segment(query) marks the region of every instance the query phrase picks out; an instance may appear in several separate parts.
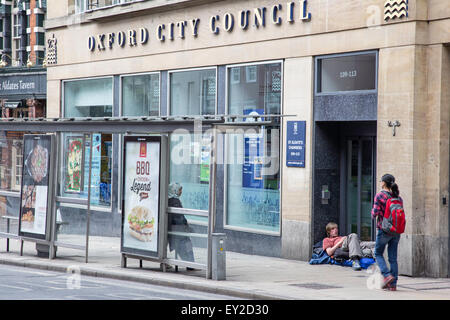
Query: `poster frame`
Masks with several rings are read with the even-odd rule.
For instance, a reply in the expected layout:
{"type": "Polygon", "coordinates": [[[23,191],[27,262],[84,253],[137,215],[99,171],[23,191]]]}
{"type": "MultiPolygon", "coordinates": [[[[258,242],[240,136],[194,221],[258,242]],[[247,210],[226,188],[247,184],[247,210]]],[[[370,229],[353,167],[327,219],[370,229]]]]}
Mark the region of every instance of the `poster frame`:
{"type": "Polygon", "coordinates": [[[19,219],[18,234],[20,237],[39,240],[43,240],[47,241],[50,240],[53,206],[53,187],[55,171],[54,161],[55,149],[55,134],[24,134],[23,139],[23,151],[22,168],[21,189],[19,201],[19,219]],[[48,178],[47,189],[47,200],[45,230],[44,234],[28,232],[29,231],[22,231],[22,226],[23,204],[22,200],[24,187],[24,179],[26,167],[25,166],[27,155],[30,151],[25,149],[27,139],[38,140],[43,139],[41,138],[50,139],[50,149],[48,153],[47,174],[48,178]]]}
{"type": "Polygon", "coordinates": [[[64,167],[66,170],[64,170],[64,193],[71,194],[80,194],[84,191],[85,175],[85,148],[86,138],[84,134],[82,135],[73,135],[67,136],[65,140],[67,148],[69,148],[69,147],[71,140],[80,139],[81,139],[82,143],[81,159],[80,178],[80,189],[79,191],[71,190],[66,189],[66,181],[67,177],[66,173],[68,163],[68,157],[70,152],[69,149],[65,151],[64,157],[64,161],[66,162],[64,167]]]}
{"type": "MultiPolygon", "coordinates": [[[[167,210],[167,198],[165,190],[167,189],[166,173],[167,167],[164,165],[167,152],[167,137],[163,136],[145,136],[125,135],[123,139],[122,172],[122,202],[121,239],[120,250],[123,258],[128,256],[131,257],[139,257],[140,259],[155,260],[161,261],[166,255],[164,248],[167,247],[166,234],[166,214],[164,214],[167,210]],[[159,145],[159,151],[160,155],[158,165],[159,163],[159,175],[158,179],[159,183],[158,198],[158,210],[157,214],[158,220],[157,226],[158,236],[156,239],[157,243],[157,251],[145,250],[124,246],[124,226],[127,216],[125,210],[126,196],[125,198],[126,170],[127,144],[131,142],[157,142],[159,145]]],[[[127,265],[122,260],[122,265],[125,266],[127,265]]]]}

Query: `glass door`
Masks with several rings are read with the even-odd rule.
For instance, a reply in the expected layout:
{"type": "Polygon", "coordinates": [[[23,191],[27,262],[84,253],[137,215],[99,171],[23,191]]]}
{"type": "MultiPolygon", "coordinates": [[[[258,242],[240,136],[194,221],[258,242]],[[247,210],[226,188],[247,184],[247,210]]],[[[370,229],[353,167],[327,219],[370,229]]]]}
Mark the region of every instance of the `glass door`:
{"type": "Polygon", "coordinates": [[[346,167],[345,165],[346,187],[345,204],[347,227],[347,233],[357,233],[362,241],[369,241],[374,239],[374,227],[371,217],[371,212],[374,193],[375,161],[375,148],[374,137],[354,137],[346,139],[346,167]]]}

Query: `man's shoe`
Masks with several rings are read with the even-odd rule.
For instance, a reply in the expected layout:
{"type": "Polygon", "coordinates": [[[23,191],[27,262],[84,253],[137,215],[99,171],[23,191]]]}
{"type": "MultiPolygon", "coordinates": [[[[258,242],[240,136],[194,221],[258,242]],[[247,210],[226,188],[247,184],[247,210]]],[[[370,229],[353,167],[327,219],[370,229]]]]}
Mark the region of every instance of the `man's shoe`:
{"type": "Polygon", "coordinates": [[[384,289],[388,287],[392,281],[394,281],[395,278],[391,275],[387,275],[389,276],[385,277],[383,282],[382,289],[384,289]]]}
{"type": "Polygon", "coordinates": [[[186,267],[186,270],[189,271],[196,271],[199,270],[191,267],[190,267],[186,267]]]}
{"type": "Polygon", "coordinates": [[[359,260],[353,260],[352,266],[353,270],[358,271],[362,270],[361,269],[361,264],[360,266],[359,260]]]}

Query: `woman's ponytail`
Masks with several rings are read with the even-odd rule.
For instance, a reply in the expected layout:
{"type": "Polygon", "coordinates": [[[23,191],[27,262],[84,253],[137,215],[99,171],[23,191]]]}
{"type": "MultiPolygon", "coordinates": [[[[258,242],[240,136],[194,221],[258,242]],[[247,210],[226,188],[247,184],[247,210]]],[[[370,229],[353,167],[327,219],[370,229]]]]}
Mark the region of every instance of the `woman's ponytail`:
{"type": "Polygon", "coordinates": [[[397,198],[399,195],[399,190],[398,186],[395,182],[393,183],[392,183],[390,187],[393,197],[397,198]]]}
{"type": "Polygon", "coordinates": [[[393,197],[397,198],[399,195],[399,190],[398,186],[395,182],[395,178],[393,175],[389,174],[384,174],[382,177],[381,181],[385,182],[386,187],[391,191],[393,197]]]}

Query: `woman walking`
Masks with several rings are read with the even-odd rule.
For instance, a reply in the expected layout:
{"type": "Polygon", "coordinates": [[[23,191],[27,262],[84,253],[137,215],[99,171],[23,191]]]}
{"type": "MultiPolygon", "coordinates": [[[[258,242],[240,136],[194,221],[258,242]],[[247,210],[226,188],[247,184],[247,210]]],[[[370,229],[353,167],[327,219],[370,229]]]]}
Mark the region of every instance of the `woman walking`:
{"type": "Polygon", "coordinates": [[[395,181],[395,177],[390,174],[384,174],[381,179],[381,186],[382,190],[376,194],[373,207],[371,214],[373,219],[376,219],[377,223],[377,231],[375,247],[375,258],[381,272],[384,277],[382,285],[382,288],[387,290],[396,291],[398,275],[398,268],[397,257],[398,245],[400,238],[400,234],[395,234],[395,235],[387,233],[382,230],[382,223],[388,198],[399,198],[402,204],[403,200],[399,196],[399,189],[395,181]],[[388,259],[390,266],[389,270],[383,255],[386,245],[388,246],[388,259]]]}

